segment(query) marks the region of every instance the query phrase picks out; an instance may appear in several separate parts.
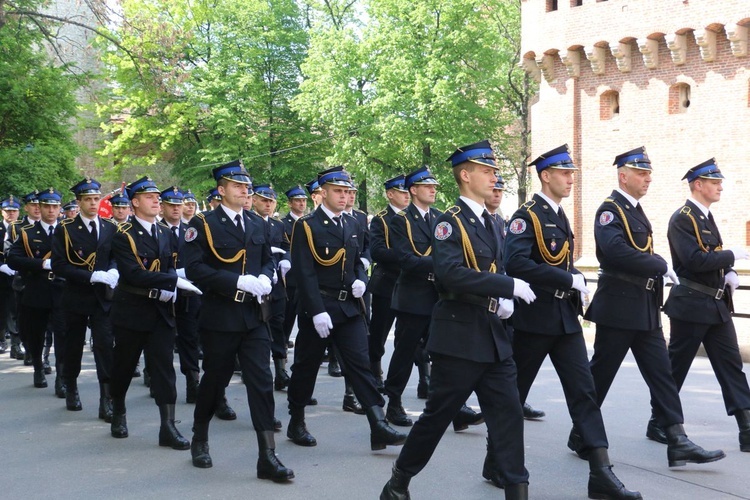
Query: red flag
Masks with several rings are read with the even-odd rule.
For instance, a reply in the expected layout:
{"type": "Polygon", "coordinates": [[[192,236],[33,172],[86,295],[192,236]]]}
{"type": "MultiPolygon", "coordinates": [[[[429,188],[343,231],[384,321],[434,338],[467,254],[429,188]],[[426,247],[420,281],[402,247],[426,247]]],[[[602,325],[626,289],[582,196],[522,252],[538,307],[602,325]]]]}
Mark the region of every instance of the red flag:
{"type": "Polygon", "coordinates": [[[98,209],[98,215],[103,218],[111,218],[113,214],[111,202],[109,200],[112,196],[110,193],[100,200],[100,203],[98,209]]]}

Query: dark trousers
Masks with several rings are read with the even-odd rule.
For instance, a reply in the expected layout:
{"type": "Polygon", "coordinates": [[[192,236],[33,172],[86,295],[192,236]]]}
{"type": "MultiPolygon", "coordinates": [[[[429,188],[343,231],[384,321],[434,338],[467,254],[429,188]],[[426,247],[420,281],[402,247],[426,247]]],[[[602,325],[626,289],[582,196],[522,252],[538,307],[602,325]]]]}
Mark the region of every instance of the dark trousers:
{"type": "Polygon", "coordinates": [[[176,323],[177,333],[175,341],[179,356],[181,373],[187,375],[191,372],[200,372],[199,359],[199,346],[198,317],[201,303],[200,298],[196,296],[188,297],[180,297],[179,293],[176,305],[176,323]]]}
{"type": "Polygon", "coordinates": [[[671,319],[669,354],[673,378],[679,391],[683,384],[700,345],[702,342],[721,388],[727,414],[732,415],[741,410],[750,409],[750,390],[739,350],[735,328],[732,320],[727,322],[713,325],[688,322],[671,319]]]}
{"type": "Polygon", "coordinates": [[[338,350],[342,369],[351,385],[358,400],[365,408],[384,405],[384,400],[377,390],[374,377],[370,369],[367,341],[367,332],[365,323],[362,317],[358,316],[335,322],[329,337],[325,339],[320,337],[314,327],[312,319],[301,313],[298,318],[299,330],[295,347],[295,354],[290,383],[288,389],[289,408],[304,408],[312,396],[319,368],[329,339],[338,350]]]}
{"type": "Polygon", "coordinates": [[[283,328],[285,339],[288,342],[292,332],[297,316],[297,312],[298,302],[296,296],[296,287],[292,286],[287,286],[286,289],[287,299],[285,309],[283,328]]]}
{"type": "Polygon", "coordinates": [[[368,340],[369,354],[371,363],[379,362],[382,358],[385,352],[385,344],[391,328],[396,318],[396,312],[390,307],[391,301],[391,297],[372,294],[371,303],[371,310],[370,333],[368,340]]]}
{"type": "Polygon", "coordinates": [[[513,339],[514,358],[518,369],[518,389],[521,403],[525,403],[531,387],[545,358],[549,355],[562,386],[571,419],[582,437],[584,448],[608,448],[608,441],[599,405],[597,401],[594,381],[590,371],[585,342],[582,333],[559,335],[543,335],[515,329],[513,339]]]}
{"type": "Polygon", "coordinates": [[[433,362],[430,394],[423,413],[412,428],[396,462],[397,468],[411,475],[416,475],[426,466],[445,431],[472,391],[476,392],[479,402],[493,445],[492,449],[499,473],[507,485],[528,482],[528,473],[524,465],[523,419],[516,380],[516,367],[511,357],[503,362],[481,363],[439,354],[431,353],[433,362]]]}
{"type": "Polygon", "coordinates": [[[90,315],[68,312],[65,316],[66,333],[64,338],[65,347],[63,375],[67,386],[73,388],[77,387],[76,381],[80,373],[87,323],[90,327],[93,343],[93,350],[97,373],[97,377],[100,383],[110,382],[113,363],[113,351],[114,339],[108,313],[98,307],[90,315]]]}
{"type": "Polygon", "coordinates": [[[44,346],[46,330],[52,309],[48,308],[38,308],[25,305],[21,305],[19,309],[19,319],[20,325],[25,334],[25,341],[26,348],[31,357],[35,370],[42,370],[42,354],[44,346]]]}
{"type": "Polygon", "coordinates": [[[111,395],[113,399],[120,399],[124,400],[132,379],[133,373],[144,349],[147,353],[149,373],[156,405],[176,404],[176,377],[173,364],[175,339],[175,329],[160,320],[147,331],[139,331],[116,325],[113,326],[115,343],[114,350],[114,361],[111,380],[111,395]]]}
{"type": "Polygon", "coordinates": [[[201,379],[194,414],[194,419],[196,426],[210,422],[217,404],[223,399],[226,387],[231,379],[234,370],[235,358],[239,359],[245,383],[249,407],[254,428],[257,432],[273,431],[275,405],[273,395],[273,381],[269,365],[270,347],[270,340],[267,326],[263,324],[248,332],[234,332],[202,331],[204,357],[203,362],[204,375],[201,379]]]}
{"type": "Polygon", "coordinates": [[[270,331],[271,339],[271,351],[273,359],[287,359],[287,339],[284,328],[285,323],[286,301],[284,298],[273,299],[270,303],[270,317],[268,323],[268,327],[270,331]]]}
{"type": "Polygon", "coordinates": [[[590,365],[595,385],[598,403],[601,407],[627,351],[631,350],[641,373],[649,389],[652,402],[659,422],[663,427],[684,423],[682,407],[677,387],[671,373],[670,363],[665,340],[661,328],[649,331],[628,330],[597,325],[593,356],[590,365]]]}
{"type": "Polygon", "coordinates": [[[5,339],[5,334],[8,333],[15,335],[17,332],[17,320],[15,294],[10,285],[12,278],[2,274],[0,277],[0,333],[2,337],[1,341],[5,339]]]}
{"type": "Polygon", "coordinates": [[[390,397],[401,397],[410,377],[417,347],[421,342],[425,342],[429,333],[430,317],[401,312],[396,312],[397,317],[394,344],[394,350],[390,362],[385,383],[385,393],[390,397]]]}

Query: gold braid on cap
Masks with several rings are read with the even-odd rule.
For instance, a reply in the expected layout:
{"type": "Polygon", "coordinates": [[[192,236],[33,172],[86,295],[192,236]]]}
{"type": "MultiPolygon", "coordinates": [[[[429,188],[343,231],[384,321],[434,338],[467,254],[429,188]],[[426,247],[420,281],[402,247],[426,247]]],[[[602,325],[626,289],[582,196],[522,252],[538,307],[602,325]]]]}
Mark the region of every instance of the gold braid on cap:
{"type": "Polygon", "coordinates": [[[570,243],[568,238],[556,255],[552,254],[547,248],[544,239],[540,221],[535,213],[530,209],[537,203],[532,200],[523,205],[526,209],[531,219],[534,228],[535,238],[543,260],[548,264],[552,266],[558,266],[565,261],[566,270],[570,270],[570,243]]]}
{"type": "MultiPolygon", "coordinates": [[[[468,267],[478,272],[481,272],[473,248],[471,241],[461,221],[458,217],[458,215],[462,209],[455,205],[448,210],[451,214],[457,225],[461,234],[461,238],[465,262],[468,267]]],[[[495,260],[493,260],[489,267],[489,273],[497,273],[497,265],[495,260]]]]}
{"type": "Polygon", "coordinates": [[[637,246],[633,238],[631,230],[626,216],[624,212],[614,198],[607,198],[604,202],[609,202],[613,204],[616,208],[622,219],[625,229],[627,235],[632,246],[641,252],[647,252],[650,254],[654,254],[652,243],[652,236],[650,235],[648,236],[646,245],[642,247],[637,246]]]}
{"type": "MultiPolygon", "coordinates": [[[[710,252],[710,249],[705,245],[703,241],[696,221],[694,217],[691,212],[691,208],[687,206],[683,206],[680,213],[688,216],[692,223],[697,242],[701,250],[706,253],[710,252]]],[[[713,250],[721,251],[723,246],[719,245],[713,250]]]]}

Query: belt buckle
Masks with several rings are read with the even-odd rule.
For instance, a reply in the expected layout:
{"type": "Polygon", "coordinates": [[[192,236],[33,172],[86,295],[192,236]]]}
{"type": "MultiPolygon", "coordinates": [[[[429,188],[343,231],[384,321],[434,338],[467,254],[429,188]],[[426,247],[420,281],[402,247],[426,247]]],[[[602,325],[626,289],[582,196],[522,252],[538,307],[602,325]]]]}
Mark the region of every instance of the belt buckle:
{"type": "Polygon", "coordinates": [[[158,299],[159,295],[159,290],[154,288],[150,288],[152,289],[148,289],[148,298],[151,299],[158,299]]]}
{"type": "Polygon", "coordinates": [[[48,274],[47,279],[51,281],[55,279],[55,275],[54,272],[50,271],[48,274]]]}
{"type": "Polygon", "coordinates": [[[564,290],[556,289],[554,295],[554,297],[560,299],[564,299],[566,294],[566,291],[564,290]]]}
{"type": "Polygon", "coordinates": [[[234,301],[237,302],[243,303],[245,300],[246,292],[242,290],[236,290],[236,292],[234,296],[234,301]]]}
{"type": "Polygon", "coordinates": [[[721,300],[722,299],[724,294],[724,290],[722,289],[717,289],[716,293],[714,298],[717,300],[721,300]]]}
{"type": "Polygon", "coordinates": [[[348,296],[348,291],[346,290],[340,290],[337,298],[339,301],[343,301],[347,300],[348,296]]]}
{"type": "Polygon", "coordinates": [[[651,291],[654,289],[655,280],[652,278],[648,278],[646,284],[646,290],[651,291]]]}
{"type": "Polygon", "coordinates": [[[427,278],[428,281],[434,282],[435,280],[434,273],[428,273],[427,278]]]}
{"type": "Polygon", "coordinates": [[[496,298],[490,297],[488,307],[488,311],[492,313],[497,313],[498,305],[498,301],[496,298]]]}

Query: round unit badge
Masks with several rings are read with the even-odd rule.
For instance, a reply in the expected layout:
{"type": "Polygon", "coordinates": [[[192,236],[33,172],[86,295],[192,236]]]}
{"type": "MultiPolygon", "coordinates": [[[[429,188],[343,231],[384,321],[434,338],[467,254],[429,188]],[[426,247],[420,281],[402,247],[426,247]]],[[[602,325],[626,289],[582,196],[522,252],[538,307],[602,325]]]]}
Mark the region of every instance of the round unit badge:
{"type": "Polygon", "coordinates": [[[185,233],[185,237],[184,238],[186,242],[190,242],[196,239],[196,238],[198,234],[197,229],[193,227],[189,227],[185,233]]]}
{"type": "Polygon", "coordinates": [[[509,225],[508,230],[513,234],[522,234],[527,229],[527,224],[525,220],[520,218],[512,220],[509,225]]]}
{"type": "Polygon", "coordinates": [[[434,235],[436,239],[442,241],[448,238],[452,233],[452,225],[448,222],[444,221],[436,224],[434,235]]]}
{"type": "Polygon", "coordinates": [[[599,221],[600,225],[604,226],[609,224],[610,223],[614,220],[614,216],[612,212],[610,211],[605,211],[600,214],[599,221]]]}

